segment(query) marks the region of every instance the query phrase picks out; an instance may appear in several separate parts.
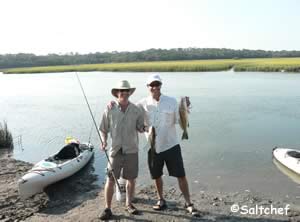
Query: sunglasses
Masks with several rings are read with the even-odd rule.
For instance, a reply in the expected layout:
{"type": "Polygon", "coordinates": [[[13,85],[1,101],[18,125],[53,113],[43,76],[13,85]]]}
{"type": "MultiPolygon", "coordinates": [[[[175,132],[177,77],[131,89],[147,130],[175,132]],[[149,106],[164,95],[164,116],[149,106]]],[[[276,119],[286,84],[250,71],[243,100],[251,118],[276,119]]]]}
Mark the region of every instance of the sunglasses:
{"type": "Polygon", "coordinates": [[[161,86],[161,83],[157,81],[153,82],[147,86],[153,87],[157,87],[161,86]]]}
{"type": "Polygon", "coordinates": [[[122,93],[125,92],[129,93],[131,91],[128,89],[119,89],[118,91],[122,93]]]}

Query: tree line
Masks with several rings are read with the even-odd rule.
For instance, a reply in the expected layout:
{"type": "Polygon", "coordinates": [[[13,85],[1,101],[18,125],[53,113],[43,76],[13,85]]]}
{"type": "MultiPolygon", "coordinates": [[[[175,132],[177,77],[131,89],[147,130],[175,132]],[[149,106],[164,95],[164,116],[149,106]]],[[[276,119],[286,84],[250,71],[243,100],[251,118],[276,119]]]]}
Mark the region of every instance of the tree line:
{"type": "Polygon", "coordinates": [[[174,49],[150,49],[142,51],[128,52],[119,52],[115,51],[111,52],[101,52],[86,54],[71,53],[62,55],[57,54],[37,55],[29,53],[9,54],[0,55],[0,69],[8,68],[27,67],[45,66],[68,65],[90,64],[107,63],[134,62],[157,61],[195,60],[210,59],[231,59],[254,58],[267,58],[290,57],[300,57],[300,51],[276,51],[254,50],[243,49],[241,50],[237,50],[222,48],[176,48],[174,49]]]}

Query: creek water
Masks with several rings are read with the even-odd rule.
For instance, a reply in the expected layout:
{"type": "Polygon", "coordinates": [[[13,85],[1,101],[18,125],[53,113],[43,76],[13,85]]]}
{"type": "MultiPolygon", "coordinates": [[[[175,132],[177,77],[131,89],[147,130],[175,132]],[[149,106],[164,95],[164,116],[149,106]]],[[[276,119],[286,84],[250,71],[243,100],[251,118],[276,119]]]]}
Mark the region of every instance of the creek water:
{"type": "MultiPolygon", "coordinates": [[[[186,171],[192,191],[197,192],[201,190],[226,191],[241,191],[250,190],[269,195],[287,199],[299,200],[300,186],[278,170],[272,161],[272,148],[276,146],[295,148],[300,148],[300,75],[285,73],[243,73],[228,71],[230,72],[174,73],[160,73],[163,80],[162,93],[175,97],[179,100],[180,96],[190,96],[193,107],[190,117],[189,140],[181,141],[182,151],[186,171]]],[[[90,116],[76,77],[74,73],[51,73],[47,74],[14,74],[6,75],[0,74],[0,120],[6,120],[9,128],[13,134],[15,146],[13,154],[15,158],[34,163],[55,152],[64,145],[65,136],[72,136],[82,141],[87,141],[92,128],[91,142],[95,145],[96,149],[94,161],[94,173],[98,175],[98,184],[104,182],[106,161],[104,154],[98,150],[99,142],[90,116]]],[[[111,89],[119,80],[127,79],[137,89],[130,99],[133,103],[148,95],[145,80],[150,73],[137,73],[89,72],[79,74],[82,83],[92,109],[98,122],[107,103],[112,100],[111,89]]],[[[140,135],[140,183],[152,183],[148,171],[146,161],[147,144],[143,135],[140,135]]],[[[178,133],[181,137],[181,131],[178,127],[178,133]]],[[[173,183],[175,179],[167,179],[173,183]]]]}

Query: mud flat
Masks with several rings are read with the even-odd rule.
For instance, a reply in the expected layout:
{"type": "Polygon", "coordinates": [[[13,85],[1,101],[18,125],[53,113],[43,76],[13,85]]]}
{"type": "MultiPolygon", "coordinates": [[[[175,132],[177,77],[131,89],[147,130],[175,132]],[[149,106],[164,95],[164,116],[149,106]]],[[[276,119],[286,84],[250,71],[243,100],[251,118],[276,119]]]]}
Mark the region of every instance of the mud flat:
{"type": "MultiPolygon", "coordinates": [[[[0,158],[0,221],[99,221],[98,216],[102,211],[104,207],[104,197],[102,187],[96,184],[97,176],[93,174],[93,162],[87,165],[82,171],[67,179],[49,187],[44,192],[26,200],[22,200],[18,195],[17,180],[33,166],[28,163],[10,158],[8,154],[0,158]]],[[[269,215],[263,214],[242,214],[239,212],[231,212],[231,207],[234,203],[240,206],[246,206],[250,209],[256,206],[279,208],[284,208],[288,203],[278,200],[267,198],[250,191],[231,193],[218,193],[206,191],[199,191],[192,193],[192,198],[193,202],[200,213],[200,217],[195,218],[186,213],[183,207],[184,200],[177,187],[165,187],[165,196],[168,206],[167,210],[161,212],[152,210],[152,205],[156,203],[156,195],[154,186],[146,184],[137,187],[136,192],[135,205],[140,211],[139,215],[131,216],[125,210],[124,204],[113,201],[113,209],[114,216],[113,220],[118,221],[227,221],[260,221],[264,222],[273,221],[300,221],[300,213],[299,206],[290,204],[290,210],[288,210],[286,215],[273,214],[269,215]]]]}

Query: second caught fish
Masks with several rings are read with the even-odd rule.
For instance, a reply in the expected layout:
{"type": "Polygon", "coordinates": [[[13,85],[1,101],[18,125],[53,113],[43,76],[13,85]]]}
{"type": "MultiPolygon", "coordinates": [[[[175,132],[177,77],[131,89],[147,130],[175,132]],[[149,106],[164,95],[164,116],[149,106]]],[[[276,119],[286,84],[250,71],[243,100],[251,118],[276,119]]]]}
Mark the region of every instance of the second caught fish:
{"type": "Polygon", "coordinates": [[[189,110],[190,100],[189,102],[189,97],[182,97],[180,101],[179,108],[179,113],[180,119],[179,123],[183,131],[182,138],[182,140],[187,139],[188,139],[188,134],[187,129],[189,126],[189,124],[188,115],[190,111],[189,110]]]}
{"type": "Polygon", "coordinates": [[[153,126],[149,129],[151,129],[149,137],[150,147],[150,163],[153,168],[153,164],[154,158],[156,154],[155,141],[156,143],[156,132],[154,127],[153,126]]]}

